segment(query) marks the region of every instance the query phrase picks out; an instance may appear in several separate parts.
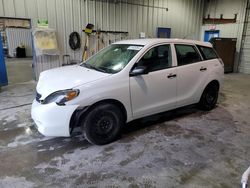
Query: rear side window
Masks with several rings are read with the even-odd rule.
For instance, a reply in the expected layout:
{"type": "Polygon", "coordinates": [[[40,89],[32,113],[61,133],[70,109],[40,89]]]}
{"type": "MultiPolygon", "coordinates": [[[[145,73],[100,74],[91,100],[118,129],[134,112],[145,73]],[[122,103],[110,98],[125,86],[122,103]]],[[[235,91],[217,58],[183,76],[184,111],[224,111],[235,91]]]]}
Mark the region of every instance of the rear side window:
{"type": "Polygon", "coordinates": [[[185,65],[198,62],[201,61],[201,58],[195,47],[195,46],[190,45],[176,44],[175,46],[177,58],[178,64],[178,66],[185,65]]]}
{"type": "Polygon", "coordinates": [[[202,56],[203,54],[204,59],[208,60],[213,59],[219,58],[218,57],[216,53],[213,48],[201,46],[198,46],[198,48],[201,52],[202,56]]]}

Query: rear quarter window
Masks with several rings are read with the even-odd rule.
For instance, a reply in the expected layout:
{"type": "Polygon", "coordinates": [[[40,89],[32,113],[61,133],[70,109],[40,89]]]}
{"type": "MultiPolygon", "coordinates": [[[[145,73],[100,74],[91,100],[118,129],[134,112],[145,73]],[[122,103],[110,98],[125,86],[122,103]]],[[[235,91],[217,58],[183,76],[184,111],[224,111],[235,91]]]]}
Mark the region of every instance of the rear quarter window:
{"type": "Polygon", "coordinates": [[[218,57],[214,49],[209,47],[199,46],[197,46],[200,51],[202,55],[205,60],[215,59],[218,58],[218,57]]]}

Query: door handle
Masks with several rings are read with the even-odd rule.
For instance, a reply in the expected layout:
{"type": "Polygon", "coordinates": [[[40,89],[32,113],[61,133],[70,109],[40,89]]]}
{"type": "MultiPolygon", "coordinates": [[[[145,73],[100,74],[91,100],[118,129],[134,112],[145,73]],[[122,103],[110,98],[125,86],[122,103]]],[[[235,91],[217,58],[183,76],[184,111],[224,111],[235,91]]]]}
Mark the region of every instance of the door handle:
{"type": "Polygon", "coordinates": [[[174,78],[178,76],[175,74],[170,73],[167,77],[170,79],[173,79],[174,78]]]}
{"type": "Polygon", "coordinates": [[[202,71],[202,72],[207,70],[207,68],[206,67],[202,67],[201,66],[200,71],[202,71]]]}

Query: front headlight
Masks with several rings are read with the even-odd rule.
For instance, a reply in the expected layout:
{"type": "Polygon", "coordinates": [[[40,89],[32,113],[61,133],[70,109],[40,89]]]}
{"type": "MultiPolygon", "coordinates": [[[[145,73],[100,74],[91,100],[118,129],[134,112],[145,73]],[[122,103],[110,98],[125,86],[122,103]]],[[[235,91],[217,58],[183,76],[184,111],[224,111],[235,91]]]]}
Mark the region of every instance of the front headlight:
{"type": "Polygon", "coordinates": [[[42,101],[42,104],[48,104],[54,102],[58,104],[59,105],[65,105],[65,102],[69,101],[73,99],[79,95],[80,91],[76,89],[70,89],[68,90],[64,90],[55,92],[51,94],[42,101]]]}

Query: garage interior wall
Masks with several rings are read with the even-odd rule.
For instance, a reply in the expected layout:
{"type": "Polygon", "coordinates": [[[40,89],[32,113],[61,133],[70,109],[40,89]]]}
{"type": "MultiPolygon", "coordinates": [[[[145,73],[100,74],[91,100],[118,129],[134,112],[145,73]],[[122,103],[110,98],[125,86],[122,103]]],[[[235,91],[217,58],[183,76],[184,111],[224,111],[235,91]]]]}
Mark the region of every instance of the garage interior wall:
{"type": "Polygon", "coordinates": [[[211,19],[212,18],[220,18],[220,15],[223,14],[223,18],[228,19],[232,19],[234,18],[234,14],[237,14],[237,19],[236,23],[218,24],[210,24],[202,25],[200,34],[201,34],[200,40],[204,40],[204,32],[210,29],[208,28],[212,25],[216,25],[216,30],[220,30],[220,37],[227,38],[237,38],[236,50],[235,61],[235,65],[234,70],[237,71],[239,63],[239,55],[241,44],[243,28],[244,25],[245,13],[247,2],[246,0],[236,0],[238,1],[232,0],[206,0],[204,3],[204,17],[208,16],[209,13],[211,19]]]}
{"type": "Polygon", "coordinates": [[[27,18],[32,19],[33,27],[36,26],[37,18],[48,19],[49,27],[53,28],[57,30],[58,39],[61,52],[61,55],[66,54],[70,54],[72,59],[81,59],[81,51],[74,52],[69,48],[68,41],[69,34],[74,31],[81,33],[84,42],[85,35],[80,31],[85,28],[87,23],[93,23],[95,27],[104,30],[125,31],[129,32],[129,36],[118,34],[119,35],[107,34],[104,38],[105,46],[110,42],[112,42],[123,39],[138,38],[140,32],[145,32],[147,37],[156,37],[156,27],[168,27],[172,29],[171,34],[171,38],[177,38],[200,39],[200,29],[202,22],[203,9],[204,5],[204,0],[120,0],[39,0],[0,0],[0,16],[10,17],[27,18]]]}
{"type": "Polygon", "coordinates": [[[26,56],[28,57],[32,57],[32,42],[30,29],[20,28],[6,28],[6,31],[9,55],[11,57],[15,57],[14,52],[16,51],[16,47],[22,45],[24,45],[26,49],[26,56]]]}

